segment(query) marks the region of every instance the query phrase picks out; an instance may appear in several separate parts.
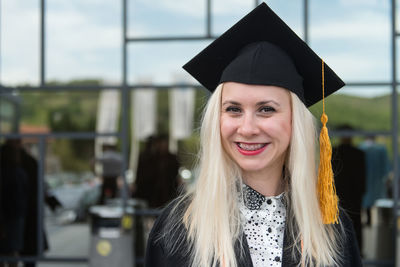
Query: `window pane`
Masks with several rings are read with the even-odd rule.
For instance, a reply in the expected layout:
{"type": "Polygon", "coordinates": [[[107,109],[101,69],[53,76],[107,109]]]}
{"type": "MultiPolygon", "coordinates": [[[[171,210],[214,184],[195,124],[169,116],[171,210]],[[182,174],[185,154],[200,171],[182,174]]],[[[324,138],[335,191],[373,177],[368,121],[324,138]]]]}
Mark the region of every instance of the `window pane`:
{"type": "Polygon", "coordinates": [[[254,8],[254,1],[250,0],[241,0],[243,1],[237,0],[232,1],[224,0],[211,0],[212,22],[212,31],[213,35],[219,36],[220,35],[227,30],[232,26],[239,20],[254,8]]]}
{"type": "Polygon", "coordinates": [[[11,98],[1,97],[0,100],[0,117],[3,119],[11,120],[15,115],[16,111],[15,102],[9,99],[11,98]]]}
{"type": "Polygon", "coordinates": [[[169,36],[204,35],[206,27],[206,10],[205,5],[206,1],[202,0],[193,0],[189,1],[181,0],[165,0],[154,2],[143,0],[130,0],[128,3],[128,37],[134,37],[169,36]]]}
{"type": "Polygon", "coordinates": [[[121,10],[120,1],[107,1],[49,0],[47,3],[47,14],[46,27],[47,31],[46,54],[46,76],[48,81],[54,80],[65,81],[73,79],[96,78],[101,78],[106,81],[119,82],[121,78],[121,54],[122,48],[121,10]]]}
{"type": "Polygon", "coordinates": [[[136,83],[142,83],[145,81],[154,84],[158,84],[175,83],[179,81],[180,77],[184,76],[185,78],[189,79],[194,83],[194,79],[190,77],[182,68],[184,64],[199,52],[206,47],[209,42],[207,41],[196,41],[191,42],[168,42],[146,43],[134,43],[129,46],[128,77],[129,84],[136,83]]]}
{"type": "Polygon", "coordinates": [[[17,132],[20,104],[19,99],[17,96],[10,94],[3,93],[1,94],[0,95],[0,133],[8,133],[17,132]]]}
{"type": "MultiPolygon", "coordinates": [[[[398,0],[396,0],[396,19],[397,17],[396,24],[396,29],[398,33],[400,29],[400,22],[398,18],[400,17],[400,1],[398,0]]],[[[388,2],[391,3],[391,2],[392,1],[388,2]]]]}
{"type": "Polygon", "coordinates": [[[96,119],[98,100],[98,92],[64,92],[54,93],[46,92],[42,93],[38,92],[34,93],[28,92],[24,92],[19,95],[21,102],[21,120],[20,129],[21,133],[39,133],[62,132],[84,132],[95,131],[96,119]]]}
{"type": "Polygon", "coordinates": [[[90,237],[89,208],[97,203],[100,190],[100,178],[93,173],[91,162],[94,157],[94,140],[82,139],[68,139],[52,138],[47,140],[46,145],[45,182],[47,186],[47,193],[57,199],[63,206],[53,210],[49,201],[45,201],[45,215],[46,231],[50,246],[46,256],[51,257],[88,257],[90,245],[90,237]],[[73,242],[79,238],[80,242],[73,242]]]}
{"type": "Polygon", "coordinates": [[[326,2],[316,1],[311,1],[310,10],[310,45],[327,63],[331,68],[335,70],[344,81],[388,81],[390,78],[390,51],[391,29],[389,16],[390,12],[389,1],[330,1],[326,2]]]}
{"type": "MultiPolygon", "coordinates": [[[[218,36],[227,30],[243,17],[255,7],[255,0],[234,0],[236,1],[228,0],[212,0],[212,11],[213,15],[212,19],[213,23],[213,34],[218,36]]],[[[300,37],[303,33],[302,16],[302,1],[300,0],[282,1],[274,0],[267,3],[275,13],[279,15],[300,37]]]]}
{"type": "Polygon", "coordinates": [[[397,88],[397,119],[398,131],[398,135],[399,151],[400,153],[400,89],[398,86],[397,88]]]}
{"type": "MultiPolygon", "coordinates": [[[[355,130],[376,131],[390,131],[391,127],[391,101],[390,88],[386,87],[369,88],[353,87],[348,86],[336,93],[326,98],[325,106],[326,112],[329,118],[328,127],[330,129],[334,129],[343,124],[350,124],[355,130]]],[[[315,115],[319,122],[322,111],[322,101],[321,101],[310,108],[311,112],[315,115]]]]}
{"type": "Polygon", "coordinates": [[[39,22],[39,17],[40,13],[38,1],[10,0],[4,0],[0,2],[0,24],[1,28],[0,33],[1,44],[0,59],[0,83],[4,85],[16,85],[27,84],[37,85],[39,80],[39,31],[40,27],[39,22]]]}
{"type": "MultiPolygon", "coordinates": [[[[400,59],[400,44],[399,37],[397,37],[395,41],[396,47],[396,57],[397,55],[396,62],[396,69],[397,71],[396,76],[398,82],[400,79],[400,75],[399,77],[400,73],[399,67],[400,59]]],[[[389,74],[392,79],[392,69],[390,69],[390,74],[389,74]]]]}

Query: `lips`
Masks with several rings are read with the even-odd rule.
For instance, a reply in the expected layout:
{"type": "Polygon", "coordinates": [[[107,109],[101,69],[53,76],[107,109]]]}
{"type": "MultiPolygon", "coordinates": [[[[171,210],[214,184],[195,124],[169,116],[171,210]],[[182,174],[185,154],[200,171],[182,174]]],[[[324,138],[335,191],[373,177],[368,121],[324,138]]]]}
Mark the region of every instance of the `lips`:
{"type": "Polygon", "coordinates": [[[253,151],[258,150],[267,145],[266,144],[266,143],[251,144],[243,143],[237,143],[238,146],[242,149],[248,151],[253,151]]]}
{"type": "Polygon", "coordinates": [[[269,143],[247,143],[237,142],[236,144],[239,152],[244,155],[249,156],[255,155],[259,154],[265,150],[268,144],[269,143]]]}

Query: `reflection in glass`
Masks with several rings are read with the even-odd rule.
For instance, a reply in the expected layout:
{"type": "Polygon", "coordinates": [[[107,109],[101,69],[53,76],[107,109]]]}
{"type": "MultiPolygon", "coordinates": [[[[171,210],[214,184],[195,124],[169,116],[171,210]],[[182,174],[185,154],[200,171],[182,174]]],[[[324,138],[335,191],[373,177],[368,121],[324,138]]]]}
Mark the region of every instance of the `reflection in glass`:
{"type": "Polygon", "coordinates": [[[19,118],[20,106],[19,99],[17,96],[9,94],[2,94],[0,97],[0,133],[8,133],[17,132],[19,122],[19,118]]]}
{"type": "Polygon", "coordinates": [[[182,66],[207,45],[211,41],[191,41],[189,42],[167,42],[145,43],[133,43],[128,48],[128,52],[129,56],[128,61],[128,80],[130,84],[141,84],[145,83],[150,84],[166,84],[175,83],[183,77],[192,83],[198,83],[182,69],[182,66]]]}
{"type": "MultiPolygon", "coordinates": [[[[342,124],[350,124],[355,130],[374,131],[389,131],[391,128],[391,100],[390,89],[386,87],[373,88],[345,87],[345,88],[326,98],[325,106],[326,112],[329,118],[328,127],[333,129],[342,124]]],[[[320,117],[322,113],[322,101],[309,108],[319,122],[320,117]]]]}
{"type": "Polygon", "coordinates": [[[121,17],[121,1],[107,1],[97,2],[73,0],[71,1],[60,1],[48,0],[46,4],[46,77],[48,81],[54,80],[63,81],[74,79],[100,78],[110,83],[119,81],[121,76],[121,54],[122,40],[121,17]]]}
{"type": "Polygon", "coordinates": [[[128,37],[140,38],[145,37],[162,36],[166,37],[171,36],[194,36],[205,35],[206,30],[205,26],[206,10],[205,5],[207,1],[199,0],[193,0],[189,1],[181,0],[168,0],[158,1],[156,5],[152,2],[144,0],[130,0],[128,3],[128,37]]]}
{"type": "Polygon", "coordinates": [[[39,31],[40,27],[39,23],[40,21],[39,17],[40,13],[38,1],[24,1],[6,0],[1,2],[1,28],[0,32],[1,42],[1,50],[0,63],[1,67],[0,84],[5,85],[17,85],[28,84],[37,85],[39,81],[39,40],[40,36],[39,31]]]}
{"type": "Polygon", "coordinates": [[[84,132],[95,131],[96,114],[98,101],[98,92],[60,92],[52,93],[48,92],[36,93],[24,92],[19,95],[21,107],[21,118],[20,129],[21,133],[38,133],[61,132],[84,132]]]}
{"type": "Polygon", "coordinates": [[[331,68],[335,70],[344,81],[389,81],[390,77],[390,51],[391,29],[389,16],[390,12],[389,2],[373,1],[332,1],[324,3],[317,1],[310,2],[310,45],[325,61],[331,68]],[[321,12],[321,10],[329,10],[329,12],[321,12]]]}

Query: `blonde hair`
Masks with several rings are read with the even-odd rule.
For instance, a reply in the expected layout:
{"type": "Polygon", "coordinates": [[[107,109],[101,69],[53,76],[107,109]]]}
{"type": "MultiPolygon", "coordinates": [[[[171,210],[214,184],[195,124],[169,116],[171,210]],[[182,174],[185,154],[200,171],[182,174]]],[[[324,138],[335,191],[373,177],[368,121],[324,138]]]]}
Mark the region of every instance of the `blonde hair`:
{"type": "Polygon", "coordinates": [[[287,196],[289,200],[287,220],[289,232],[295,242],[293,252],[300,252],[302,256],[300,261],[307,266],[315,266],[334,265],[338,264],[341,260],[339,256],[340,239],[341,233],[337,232],[333,225],[323,225],[322,218],[320,212],[317,195],[317,164],[316,155],[318,138],[315,123],[315,118],[297,96],[291,92],[292,112],[292,133],[290,145],[285,166],[289,175],[288,192],[287,196]],[[302,243],[302,247],[298,245],[302,243]]]}
{"type": "MultiPolygon", "coordinates": [[[[172,232],[166,240],[169,244],[170,252],[177,251],[179,247],[179,242],[187,241],[190,245],[191,266],[214,267],[218,264],[224,267],[236,267],[235,242],[239,242],[242,254],[243,250],[241,243],[243,231],[241,217],[238,205],[241,194],[242,182],[240,169],[223,150],[220,134],[220,124],[221,98],[223,85],[221,83],[216,89],[209,100],[204,112],[200,134],[200,149],[198,165],[198,176],[195,184],[176,204],[170,215],[170,220],[165,229],[166,233],[172,232]],[[183,211],[174,218],[176,209],[183,202],[187,202],[183,211]],[[177,232],[177,225],[184,223],[185,229],[185,236],[177,232]]],[[[337,263],[339,246],[336,233],[333,227],[324,225],[321,218],[317,199],[316,184],[316,132],[313,116],[295,94],[291,93],[292,111],[292,134],[285,165],[286,196],[288,205],[287,224],[290,234],[295,242],[292,247],[293,257],[297,253],[301,254],[301,262],[311,266],[331,265],[337,263]],[[300,239],[304,245],[299,247],[300,239]]]]}

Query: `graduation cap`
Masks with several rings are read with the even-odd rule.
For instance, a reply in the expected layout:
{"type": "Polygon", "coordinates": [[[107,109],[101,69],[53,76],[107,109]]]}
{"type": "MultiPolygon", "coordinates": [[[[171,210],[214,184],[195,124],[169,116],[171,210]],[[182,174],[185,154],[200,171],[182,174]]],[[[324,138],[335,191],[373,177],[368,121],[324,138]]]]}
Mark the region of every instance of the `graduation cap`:
{"type": "MultiPolygon", "coordinates": [[[[294,92],[304,103],[308,107],[314,104],[322,99],[321,80],[321,58],[279,18],[266,4],[262,3],[233,26],[182,67],[188,72],[206,88],[212,92],[222,82],[230,81],[251,84],[280,86],[294,92]]],[[[344,86],[344,82],[325,64],[325,97],[344,86]]]]}
{"type": "MultiPolygon", "coordinates": [[[[234,82],[258,85],[272,85],[285,88],[296,94],[308,108],[344,86],[344,83],[302,39],[297,36],[266,4],[262,3],[223,34],[182,67],[187,71],[205,87],[212,92],[216,89],[219,84],[225,82],[234,82]]],[[[318,196],[323,222],[327,224],[338,222],[338,200],[333,181],[333,174],[331,166],[331,146],[326,125],[328,119],[324,111],[324,105],[321,120],[323,124],[320,136],[320,164],[318,172],[318,196]]]]}

